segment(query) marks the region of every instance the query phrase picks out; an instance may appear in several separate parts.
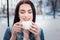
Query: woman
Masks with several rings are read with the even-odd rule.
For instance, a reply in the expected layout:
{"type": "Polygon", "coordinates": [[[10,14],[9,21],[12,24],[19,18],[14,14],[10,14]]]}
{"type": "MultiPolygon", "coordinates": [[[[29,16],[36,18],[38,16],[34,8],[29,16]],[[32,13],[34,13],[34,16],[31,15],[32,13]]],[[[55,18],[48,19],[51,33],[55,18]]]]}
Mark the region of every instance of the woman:
{"type": "Polygon", "coordinates": [[[3,40],[44,40],[44,34],[43,34],[43,30],[38,28],[38,25],[35,24],[35,19],[36,19],[36,12],[35,12],[35,8],[33,4],[31,1],[21,1],[17,5],[15,10],[15,18],[14,18],[14,23],[13,23],[12,32],[11,32],[10,28],[7,28],[6,32],[5,33],[3,40]],[[24,28],[22,28],[22,24],[21,24],[23,21],[32,21],[32,24],[30,25],[31,26],[29,30],[26,30],[24,28]],[[20,35],[18,35],[18,32],[20,35]],[[17,37],[20,36],[20,38],[17,37]],[[17,35],[18,35],[18,36],[17,35]]]}

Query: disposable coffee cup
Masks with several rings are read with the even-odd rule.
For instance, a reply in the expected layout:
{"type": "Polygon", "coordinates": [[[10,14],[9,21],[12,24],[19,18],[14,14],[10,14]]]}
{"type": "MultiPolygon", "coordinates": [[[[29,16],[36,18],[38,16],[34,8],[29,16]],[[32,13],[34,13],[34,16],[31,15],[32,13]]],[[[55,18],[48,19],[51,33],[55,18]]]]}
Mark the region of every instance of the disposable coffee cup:
{"type": "Polygon", "coordinates": [[[29,30],[31,26],[30,26],[32,23],[32,21],[23,21],[22,24],[22,28],[28,30],[29,30]]]}

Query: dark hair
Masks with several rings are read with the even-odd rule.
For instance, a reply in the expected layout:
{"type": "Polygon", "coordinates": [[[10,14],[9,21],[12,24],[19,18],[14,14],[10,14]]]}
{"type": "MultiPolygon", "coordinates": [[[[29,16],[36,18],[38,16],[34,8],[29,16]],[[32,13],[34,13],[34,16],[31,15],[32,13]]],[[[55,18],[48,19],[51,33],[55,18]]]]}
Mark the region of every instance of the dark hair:
{"type": "Polygon", "coordinates": [[[31,6],[33,13],[33,20],[31,21],[35,22],[36,17],[36,13],[35,8],[32,2],[30,1],[20,1],[17,5],[15,11],[14,23],[13,24],[20,21],[18,11],[19,13],[19,7],[23,4],[29,4],[31,6]]]}

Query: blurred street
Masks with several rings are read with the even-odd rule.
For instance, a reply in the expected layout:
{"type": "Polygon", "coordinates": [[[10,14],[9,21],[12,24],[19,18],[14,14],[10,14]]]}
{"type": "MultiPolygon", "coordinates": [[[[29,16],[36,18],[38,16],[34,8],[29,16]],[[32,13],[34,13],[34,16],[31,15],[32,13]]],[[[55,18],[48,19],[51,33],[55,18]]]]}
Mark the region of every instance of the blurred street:
{"type": "MultiPolygon", "coordinates": [[[[40,29],[41,28],[44,30],[44,34],[45,40],[60,40],[60,0],[30,0],[34,3],[36,10],[37,15],[36,13],[37,17],[36,15],[36,23],[37,23],[40,29]]],[[[9,27],[12,27],[14,19],[14,16],[16,4],[21,0],[16,1],[18,0],[0,0],[0,40],[3,40],[4,35],[6,30],[8,26],[8,20],[9,20],[9,27]],[[8,19],[7,19],[7,18],[8,18],[8,19]]]]}

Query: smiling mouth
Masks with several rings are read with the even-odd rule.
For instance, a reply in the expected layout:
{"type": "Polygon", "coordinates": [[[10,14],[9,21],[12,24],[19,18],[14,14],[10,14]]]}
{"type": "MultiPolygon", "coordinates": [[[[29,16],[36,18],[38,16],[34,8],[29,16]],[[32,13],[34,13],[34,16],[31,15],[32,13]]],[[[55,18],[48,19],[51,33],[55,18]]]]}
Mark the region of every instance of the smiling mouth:
{"type": "Polygon", "coordinates": [[[24,21],[29,21],[31,19],[29,18],[23,18],[24,21]]]}

